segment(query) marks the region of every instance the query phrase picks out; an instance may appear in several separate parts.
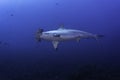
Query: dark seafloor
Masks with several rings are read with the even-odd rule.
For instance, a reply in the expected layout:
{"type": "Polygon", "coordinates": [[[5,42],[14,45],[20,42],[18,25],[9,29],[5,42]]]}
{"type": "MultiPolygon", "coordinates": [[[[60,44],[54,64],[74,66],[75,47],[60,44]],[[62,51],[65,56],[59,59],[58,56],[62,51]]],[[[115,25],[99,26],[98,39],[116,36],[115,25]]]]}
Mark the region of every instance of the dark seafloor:
{"type": "Polygon", "coordinates": [[[0,80],[120,80],[120,0],[0,0],[0,80]],[[60,43],[58,52],[54,50],[51,42],[42,41],[41,43],[37,43],[35,39],[35,33],[38,28],[43,28],[45,31],[59,28],[59,24],[64,24],[66,29],[67,28],[77,29],[97,34],[101,34],[105,36],[97,41],[92,39],[81,40],[79,44],[75,41],[71,41],[60,43]]]}

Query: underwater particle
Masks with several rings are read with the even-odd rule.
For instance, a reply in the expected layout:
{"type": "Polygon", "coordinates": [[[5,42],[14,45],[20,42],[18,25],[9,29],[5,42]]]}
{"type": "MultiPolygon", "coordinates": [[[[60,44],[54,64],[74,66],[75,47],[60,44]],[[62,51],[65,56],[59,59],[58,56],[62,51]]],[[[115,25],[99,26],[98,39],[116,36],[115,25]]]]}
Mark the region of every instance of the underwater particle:
{"type": "Polygon", "coordinates": [[[56,75],[55,78],[56,79],[58,80],[59,78],[60,77],[56,75]]]}
{"type": "Polygon", "coordinates": [[[58,1],[56,4],[57,5],[59,5],[58,1]]]}
{"type": "Polygon", "coordinates": [[[10,14],[10,16],[15,16],[12,14],[10,14]]]}

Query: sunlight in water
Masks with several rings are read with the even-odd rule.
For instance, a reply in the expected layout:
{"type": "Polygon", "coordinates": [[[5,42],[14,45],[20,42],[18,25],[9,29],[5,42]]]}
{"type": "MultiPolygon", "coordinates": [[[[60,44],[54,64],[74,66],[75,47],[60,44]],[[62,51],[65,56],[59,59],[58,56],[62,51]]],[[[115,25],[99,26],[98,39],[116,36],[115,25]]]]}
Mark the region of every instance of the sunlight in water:
{"type": "Polygon", "coordinates": [[[32,4],[30,5],[37,4],[41,4],[39,5],[49,3],[55,1],[53,0],[0,0],[0,6],[3,5],[21,5],[26,4],[24,5],[28,4],[32,4]]]}
{"type": "Polygon", "coordinates": [[[0,5],[4,5],[13,4],[21,4],[28,3],[32,3],[38,0],[33,0],[35,1],[31,0],[0,0],[0,5]]]}

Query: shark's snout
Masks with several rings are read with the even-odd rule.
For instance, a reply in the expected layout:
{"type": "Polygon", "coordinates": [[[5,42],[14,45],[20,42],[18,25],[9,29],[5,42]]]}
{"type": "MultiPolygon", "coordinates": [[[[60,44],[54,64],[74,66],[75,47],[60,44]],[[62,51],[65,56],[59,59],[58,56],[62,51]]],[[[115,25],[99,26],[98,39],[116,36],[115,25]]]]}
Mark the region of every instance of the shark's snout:
{"type": "Polygon", "coordinates": [[[43,29],[38,29],[36,32],[36,33],[35,37],[38,42],[42,41],[41,40],[41,36],[43,32],[43,29]]]}

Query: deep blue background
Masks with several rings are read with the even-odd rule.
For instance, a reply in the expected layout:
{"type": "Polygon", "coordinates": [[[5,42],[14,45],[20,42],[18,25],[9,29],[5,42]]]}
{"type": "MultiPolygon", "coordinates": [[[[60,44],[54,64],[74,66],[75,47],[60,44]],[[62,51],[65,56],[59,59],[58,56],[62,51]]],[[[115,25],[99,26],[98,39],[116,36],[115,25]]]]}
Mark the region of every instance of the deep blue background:
{"type": "MultiPolygon", "coordinates": [[[[82,74],[81,69],[86,71],[86,66],[91,67],[88,69],[95,69],[96,67],[102,69],[110,69],[107,71],[112,73],[109,75],[113,78],[120,78],[117,76],[120,72],[119,66],[120,64],[120,27],[120,0],[0,0],[0,41],[3,43],[7,43],[7,45],[3,44],[0,44],[0,80],[27,80],[37,80],[55,79],[68,79],[72,74],[75,79],[74,74],[81,72],[82,77],[77,76],[77,79],[82,79],[89,77],[85,74],[82,74]],[[59,24],[64,24],[66,28],[70,28],[77,29],[97,34],[103,34],[105,37],[98,40],[98,41],[90,39],[82,40],[78,44],[77,41],[60,43],[58,52],[54,50],[51,42],[42,41],[41,43],[36,43],[35,38],[35,33],[38,28],[43,28],[45,31],[59,28],[59,24]]],[[[105,74],[104,70],[101,74],[105,74]]],[[[91,72],[95,70],[89,71],[91,72]]]]}

